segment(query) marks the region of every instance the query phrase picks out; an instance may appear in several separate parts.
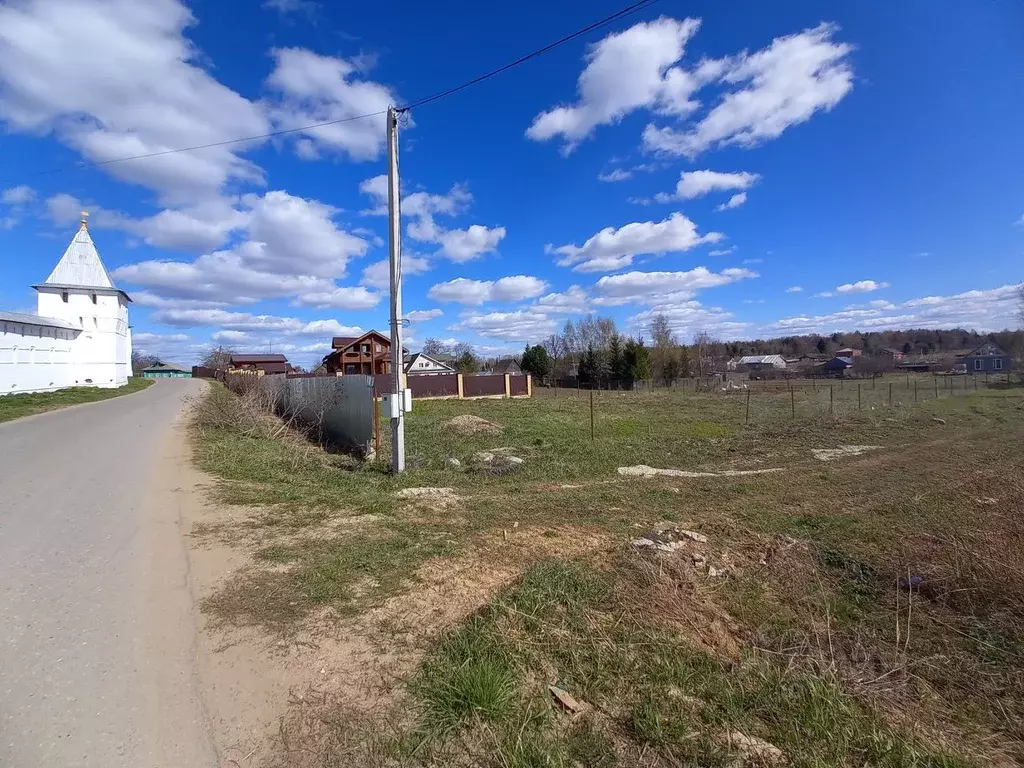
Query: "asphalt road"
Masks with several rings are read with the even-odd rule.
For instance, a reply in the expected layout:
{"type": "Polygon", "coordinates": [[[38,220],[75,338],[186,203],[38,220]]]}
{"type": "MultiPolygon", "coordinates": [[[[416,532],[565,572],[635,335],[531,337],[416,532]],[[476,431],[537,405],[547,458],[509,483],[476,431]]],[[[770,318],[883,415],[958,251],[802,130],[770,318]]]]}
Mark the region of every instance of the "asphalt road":
{"type": "Polygon", "coordinates": [[[188,578],[188,557],[179,521],[173,473],[168,471],[169,455],[182,440],[175,428],[183,413],[185,397],[201,392],[202,381],[164,379],[140,393],[0,424],[0,767],[13,768],[82,766],[150,768],[218,765],[196,673],[196,629],[188,578]]]}

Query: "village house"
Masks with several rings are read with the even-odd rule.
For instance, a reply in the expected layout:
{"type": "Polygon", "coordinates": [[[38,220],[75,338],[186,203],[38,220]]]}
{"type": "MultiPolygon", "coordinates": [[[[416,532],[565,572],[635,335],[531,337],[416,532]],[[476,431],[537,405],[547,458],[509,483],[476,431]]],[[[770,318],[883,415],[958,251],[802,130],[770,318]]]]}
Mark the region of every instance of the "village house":
{"type": "Polygon", "coordinates": [[[160,378],[192,378],[192,371],[173,364],[157,363],[142,370],[142,374],[143,378],[151,379],[160,378]]]}
{"type": "Polygon", "coordinates": [[[983,343],[970,352],[959,358],[966,367],[966,372],[970,374],[993,373],[1003,373],[1011,369],[1011,357],[990,339],[986,339],[983,343]]]}
{"type": "Polygon", "coordinates": [[[519,376],[524,374],[520,364],[515,358],[498,359],[491,367],[489,373],[495,375],[501,375],[506,374],[519,376]]]}
{"type": "Polygon", "coordinates": [[[852,359],[862,356],[862,350],[850,347],[846,347],[836,351],[835,357],[848,358],[852,359]]]}
{"type": "Polygon", "coordinates": [[[751,371],[774,369],[785,369],[787,365],[786,360],[780,354],[771,354],[769,355],[749,355],[741,357],[734,368],[741,367],[751,371]]]}
{"type": "Polygon", "coordinates": [[[422,353],[417,353],[406,359],[404,371],[408,375],[435,375],[453,373],[457,373],[456,369],[442,361],[422,353]]]}
{"type": "Polygon", "coordinates": [[[261,372],[265,374],[281,374],[289,372],[290,367],[286,357],[282,354],[257,354],[239,353],[230,355],[229,371],[244,371],[261,372]]]}
{"type": "Polygon", "coordinates": [[[375,330],[371,330],[358,337],[333,337],[332,342],[332,352],[323,358],[323,365],[329,373],[344,375],[378,375],[391,373],[391,343],[390,338],[375,330]]]}

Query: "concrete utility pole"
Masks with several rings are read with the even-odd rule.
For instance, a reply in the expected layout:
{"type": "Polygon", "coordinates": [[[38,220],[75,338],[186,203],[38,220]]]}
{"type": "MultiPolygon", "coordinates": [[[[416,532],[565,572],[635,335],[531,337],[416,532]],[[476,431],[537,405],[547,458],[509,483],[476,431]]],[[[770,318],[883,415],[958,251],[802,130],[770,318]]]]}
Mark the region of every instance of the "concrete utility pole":
{"type": "Polygon", "coordinates": [[[392,437],[392,472],[396,474],[405,470],[403,368],[401,291],[402,287],[401,252],[400,191],[398,160],[398,113],[393,106],[388,106],[387,117],[388,195],[389,228],[390,306],[392,386],[393,397],[397,402],[391,413],[392,437]]]}

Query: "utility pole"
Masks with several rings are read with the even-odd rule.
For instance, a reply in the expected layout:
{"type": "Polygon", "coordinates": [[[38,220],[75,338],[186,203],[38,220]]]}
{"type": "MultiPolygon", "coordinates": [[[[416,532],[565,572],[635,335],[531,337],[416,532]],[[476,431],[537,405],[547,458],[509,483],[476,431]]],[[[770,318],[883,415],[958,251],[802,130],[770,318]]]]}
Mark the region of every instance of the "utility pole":
{"type": "Polygon", "coordinates": [[[392,473],[397,474],[405,470],[404,399],[402,373],[403,368],[401,291],[402,287],[401,252],[400,191],[398,160],[398,111],[390,105],[387,111],[387,132],[389,239],[391,357],[393,398],[397,401],[397,409],[392,411],[392,473]]]}

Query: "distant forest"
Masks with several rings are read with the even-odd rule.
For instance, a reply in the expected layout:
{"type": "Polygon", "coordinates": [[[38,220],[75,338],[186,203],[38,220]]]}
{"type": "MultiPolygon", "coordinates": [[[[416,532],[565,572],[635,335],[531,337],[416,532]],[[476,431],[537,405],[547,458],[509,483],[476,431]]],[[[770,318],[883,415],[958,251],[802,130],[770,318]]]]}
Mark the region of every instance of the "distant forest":
{"type": "Polygon", "coordinates": [[[718,346],[729,357],[756,354],[781,354],[785,356],[814,355],[829,355],[842,348],[852,347],[870,355],[887,348],[901,351],[904,355],[925,357],[950,354],[974,349],[988,337],[1010,354],[1021,354],[1024,350],[1024,331],[1004,331],[987,334],[961,329],[910,329],[903,330],[839,333],[828,335],[801,335],[749,341],[720,342],[718,346]]]}

